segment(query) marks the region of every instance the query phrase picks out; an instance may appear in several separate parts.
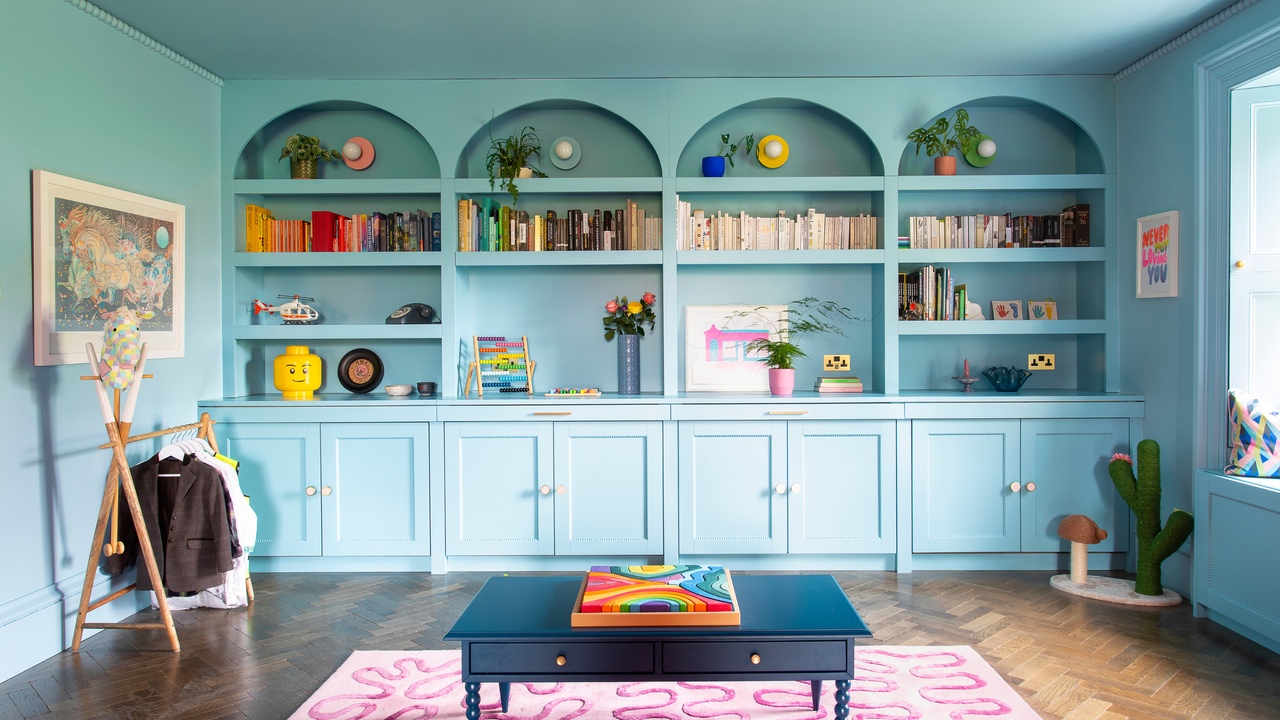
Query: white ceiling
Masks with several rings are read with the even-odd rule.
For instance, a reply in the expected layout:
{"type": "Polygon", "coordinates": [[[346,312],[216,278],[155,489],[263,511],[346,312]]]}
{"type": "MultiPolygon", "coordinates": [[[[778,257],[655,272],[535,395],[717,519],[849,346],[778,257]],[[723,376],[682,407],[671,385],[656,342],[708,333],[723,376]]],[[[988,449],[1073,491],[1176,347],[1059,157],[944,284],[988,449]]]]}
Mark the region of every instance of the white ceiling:
{"type": "Polygon", "coordinates": [[[468,78],[751,77],[1081,74],[1112,74],[1230,4],[1233,0],[794,0],[640,0],[630,3],[604,0],[95,0],[101,7],[224,78],[468,78]]]}

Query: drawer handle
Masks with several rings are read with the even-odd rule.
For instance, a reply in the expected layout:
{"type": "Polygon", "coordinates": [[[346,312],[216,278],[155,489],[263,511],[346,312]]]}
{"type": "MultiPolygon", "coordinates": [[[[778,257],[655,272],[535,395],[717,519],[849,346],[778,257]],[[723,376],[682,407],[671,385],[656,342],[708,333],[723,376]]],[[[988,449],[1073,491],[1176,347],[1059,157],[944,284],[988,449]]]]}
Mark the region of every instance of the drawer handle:
{"type": "Polygon", "coordinates": [[[752,664],[757,665],[761,663],[761,658],[759,654],[753,653],[750,658],[752,664]]]}
{"type": "Polygon", "coordinates": [[[792,485],[791,490],[792,494],[799,494],[801,491],[801,485],[797,483],[792,485]]]}
{"type": "Polygon", "coordinates": [[[558,655],[555,661],[558,666],[563,666],[567,663],[567,658],[563,655],[558,655]]]}
{"type": "Polygon", "coordinates": [[[1028,482],[1025,487],[1028,492],[1034,492],[1036,488],[1035,482],[1028,482]]]}
{"type": "Polygon", "coordinates": [[[780,495],[785,494],[786,490],[786,486],[783,484],[778,484],[775,488],[776,493],[780,495]]]}
{"type": "Polygon", "coordinates": [[[308,486],[305,491],[306,496],[313,496],[317,493],[317,488],[313,486],[308,486]]]}
{"type": "Polygon", "coordinates": [[[551,489],[549,485],[544,485],[540,487],[540,493],[543,495],[548,495],[551,489]]]}
{"type": "Polygon", "coordinates": [[[563,484],[556,487],[556,493],[559,495],[564,495],[566,492],[566,488],[563,484]]]}
{"type": "Polygon", "coordinates": [[[332,495],[332,488],[328,486],[324,486],[321,490],[321,494],[326,497],[332,495]]]}
{"type": "Polygon", "coordinates": [[[770,411],[766,414],[773,415],[802,415],[808,413],[808,411],[770,411]]]}
{"type": "Polygon", "coordinates": [[[1021,487],[1020,482],[1013,482],[1009,487],[1012,493],[1016,493],[1020,491],[1021,487]]]}
{"type": "Polygon", "coordinates": [[[567,416],[572,415],[572,412],[534,412],[533,415],[536,416],[567,416]]]}

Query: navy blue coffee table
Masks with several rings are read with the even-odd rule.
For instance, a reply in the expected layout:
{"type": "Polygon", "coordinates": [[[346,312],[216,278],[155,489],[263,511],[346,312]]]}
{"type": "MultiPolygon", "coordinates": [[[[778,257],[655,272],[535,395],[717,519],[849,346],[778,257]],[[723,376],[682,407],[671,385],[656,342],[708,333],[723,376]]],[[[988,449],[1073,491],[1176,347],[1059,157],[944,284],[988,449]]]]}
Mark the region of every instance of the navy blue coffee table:
{"type": "Polygon", "coordinates": [[[466,691],[467,719],[478,720],[481,682],[497,682],[504,714],[508,709],[511,682],[584,682],[809,680],[815,711],[818,707],[822,680],[835,680],[835,718],[847,718],[849,691],[854,672],[854,639],[872,635],[834,579],[828,575],[734,575],[732,580],[741,611],[740,626],[625,628],[572,628],[569,620],[583,579],[579,577],[491,577],[443,639],[462,642],[462,677],[466,691]]]}

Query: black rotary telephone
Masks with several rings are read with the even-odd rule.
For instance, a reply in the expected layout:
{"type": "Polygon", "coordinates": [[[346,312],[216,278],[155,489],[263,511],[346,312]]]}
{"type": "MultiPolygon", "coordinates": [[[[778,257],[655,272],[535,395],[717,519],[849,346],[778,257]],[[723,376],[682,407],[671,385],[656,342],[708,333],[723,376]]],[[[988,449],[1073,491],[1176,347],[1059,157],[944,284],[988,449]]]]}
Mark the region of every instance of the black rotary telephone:
{"type": "Polygon", "coordinates": [[[386,318],[385,324],[423,324],[432,323],[435,318],[435,312],[432,307],[423,303],[410,303],[399,308],[386,318]]]}

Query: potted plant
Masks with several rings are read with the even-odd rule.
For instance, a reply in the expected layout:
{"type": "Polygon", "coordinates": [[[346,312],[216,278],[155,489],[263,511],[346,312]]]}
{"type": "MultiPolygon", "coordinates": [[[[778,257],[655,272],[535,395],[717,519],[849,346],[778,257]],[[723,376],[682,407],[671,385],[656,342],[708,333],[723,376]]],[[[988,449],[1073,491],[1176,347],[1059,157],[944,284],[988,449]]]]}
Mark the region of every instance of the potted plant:
{"type": "Polygon", "coordinates": [[[754,148],[754,134],[750,134],[742,138],[736,143],[730,144],[730,134],[721,134],[721,150],[715,155],[704,157],[702,161],[702,169],[705,177],[722,177],[725,173],[725,161],[728,160],[730,167],[734,166],[733,157],[740,148],[754,148]]]}
{"type": "Polygon", "coordinates": [[[646,292],[639,301],[629,301],[625,296],[609,301],[606,305],[606,311],[610,314],[603,318],[606,342],[618,337],[618,393],[623,394],[640,394],[640,375],[639,338],[645,335],[643,324],[648,321],[650,331],[654,328],[656,318],[652,307],[657,298],[652,292],[646,292]]]}
{"type": "Polygon", "coordinates": [[[769,336],[747,342],[746,351],[765,355],[764,363],[769,369],[770,390],[773,395],[790,396],[794,388],[794,362],[808,356],[793,342],[801,335],[817,333],[834,333],[847,338],[845,333],[835,322],[840,318],[848,320],[862,320],[850,314],[849,309],[831,301],[821,301],[813,297],[807,297],[789,303],[781,318],[776,322],[762,313],[763,307],[757,307],[735,313],[730,318],[748,318],[769,329],[769,336]]]}
{"type": "Polygon", "coordinates": [[[908,136],[908,140],[916,143],[917,157],[923,144],[928,155],[935,157],[935,175],[955,175],[956,158],[948,153],[958,148],[963,155],[969,153],[971,143],[980,140],[982,133],[976,128],[969,124],[969,115],[965,109],[961,108],[956,110],[950,121],[945,117],[940,117],[931,127],[915,129],[908,136]]]}
{"type": "Polygon", "coordinates": [[[491,189],[495,188],[495,180],[500,179],[499,185],[510,193],[513,199],[513,205],[517,204],[519,192],[515,182],[516,177],[548,177],[543,171],[525,165],[531,156],[541,160],[541,143],[532,126],[525,126],[520,132],[501,139],[494,139],[492,135],[492,117],[488,128],[491,144],[486,161],[491,189]]]}
{"type": "Polygon", "coordinates": [[[328,161],[339,159],[342,151],[323,149],[317,137],[296,134],[287,138],[278,162],[286,157],[290,157],[290,173],[292,179],[317,179],[317,159],[328,161]]]}

